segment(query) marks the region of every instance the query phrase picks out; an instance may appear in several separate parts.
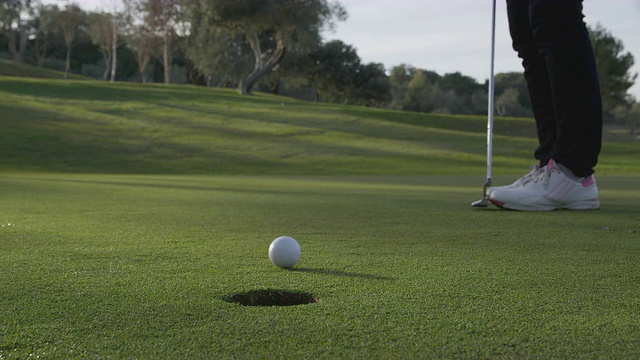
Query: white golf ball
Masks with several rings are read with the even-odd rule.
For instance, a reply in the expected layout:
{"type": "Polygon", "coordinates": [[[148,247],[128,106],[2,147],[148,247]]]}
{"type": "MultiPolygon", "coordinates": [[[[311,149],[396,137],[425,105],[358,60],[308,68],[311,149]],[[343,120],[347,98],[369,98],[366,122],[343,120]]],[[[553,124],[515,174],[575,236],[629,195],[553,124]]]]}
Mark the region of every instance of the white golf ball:
{"type": "Polygon", "coordinates": [[[271,261],[274,265],[283,268],[291,268],[297,263],[301,256],[301,251],[298,242],[293,238],[289,236],[281,236],[273,240],[270,245],[268,254],[271,261]]]}

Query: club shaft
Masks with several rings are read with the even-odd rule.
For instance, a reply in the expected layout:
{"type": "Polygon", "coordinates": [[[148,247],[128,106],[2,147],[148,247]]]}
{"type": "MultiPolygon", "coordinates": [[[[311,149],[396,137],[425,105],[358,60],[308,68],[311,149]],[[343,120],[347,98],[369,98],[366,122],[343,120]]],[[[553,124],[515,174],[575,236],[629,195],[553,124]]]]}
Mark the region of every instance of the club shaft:
{"type": "Polygon", "coordinates": [[[494,64],[495,66],[495,40],[496,18],[496,0],[492,0],[493,5],[492,8],[491,44],[490,71],[488,95],[487,134],[487,184],[490,185],[492,176],[492,164],[493,142],[494,111],[495,85],[494,64]]]}

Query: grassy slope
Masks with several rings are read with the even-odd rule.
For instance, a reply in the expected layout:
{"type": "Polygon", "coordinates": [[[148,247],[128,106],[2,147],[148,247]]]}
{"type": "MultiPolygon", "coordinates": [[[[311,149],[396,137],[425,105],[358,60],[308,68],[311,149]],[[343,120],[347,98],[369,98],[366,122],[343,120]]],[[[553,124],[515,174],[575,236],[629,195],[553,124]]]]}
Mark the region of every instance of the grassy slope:
{"type": "MultiPolygon", "coordinates": [[[[189,87],[145,86],[134,84],[108,84],[90,81],[65,81],[2,77],[0,81],[0,106],[3,115],[0,119],[0,169],[76,172],[125,173],[280,174],[481,174],[485,165],[486,122],[483,117],[439,116],[322,104],[313,104],[261,94],[250,98],[241,97],[233,91],[189,87]]],[[[497,172],[519,173],[527,168],[534,145],[531,121],[526,119],[498,119],[496,123],[495,166],[497,172]]],[[[622,173],[637,172],[638,147],[631,144],[606,143],[600,173],[622,173]]]]}
{"type": "MultiPolygon", "coordinates": [[[[25,77],[43,79],[64,79],[64,72],[57,71],[49,69],[36,67],[34,66],[23,64],[18,64],[12,61],[0,60],[0,76],[10,76],[25,77]]],[[[70,74],[69,79],[88,79],[87,77],[74,74],[70,74]]]]}
{"type": "MultiPolygon", "coordinates": [[[[478,198],[484,174],[485,124],[481,117],[433,116],[299,102],[266,95],[243,98],[229,91],[194,88],[0,78],[0,200],[0,358],[52,357],[131,358],[417,358],[503,357],[516,358],[639,358],[640,244],[638,240],[638,144],[607,143],[599,171],[603,210],[592,212],[527,213],[471,209],[468,204],[478,198]],[[248,308],[221,300],[232,293],[264,288],[309,291],[319,298],[318,304],[283,308],[248,308]],[[281,271],[270,264],[266,255],[269,242],[284,233],[300,240],[303,256],[297,271],[281,271]]],[[[530,121],[515,119],[497,119],[496,168],[501,173],[519,173],[528,165],[530,121]]]]}

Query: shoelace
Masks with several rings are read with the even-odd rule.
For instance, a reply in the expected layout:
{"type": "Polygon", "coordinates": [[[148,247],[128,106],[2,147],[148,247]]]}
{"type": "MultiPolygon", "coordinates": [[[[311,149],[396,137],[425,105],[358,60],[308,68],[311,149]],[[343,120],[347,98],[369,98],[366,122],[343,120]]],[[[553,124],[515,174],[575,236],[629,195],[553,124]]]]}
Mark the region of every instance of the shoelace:
{"type": "Polygon", "coordinates": [[[528,173],[521,178],[522,182],[522,185],[526,185],[529,183],[536,180],[539,175],[540,171],[547,167],[538,167],[538,165],[536,164],[532,164],[529,169],[529,173],[528,173]]]}
{"type": "Polygon", "coordinates": [[[537,182],[542,181],[543,186],[547,186],[548,185],[550,176],[551,176],[552,170],[550,170],[548,166],[545,166],[541,168],[534,174],[533,181],[537,183],[537,182]]]}
{"type": "Polygon", "coordinates": [[[535,175],[539,170],[538,164],[532,164],[529,169],[529,172],[524,176],[523,177],[523,183],[529,182],[535,175]]]}

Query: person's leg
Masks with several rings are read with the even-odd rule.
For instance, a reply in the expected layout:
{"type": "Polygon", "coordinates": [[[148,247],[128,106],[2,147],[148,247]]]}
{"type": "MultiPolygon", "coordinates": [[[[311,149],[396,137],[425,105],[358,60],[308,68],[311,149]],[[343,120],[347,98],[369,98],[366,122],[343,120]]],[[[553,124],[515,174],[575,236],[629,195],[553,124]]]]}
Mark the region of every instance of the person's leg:
{"type": "Polygon", "coordinates": [[[602,123],[602,111],[595,58],[583,20],[581,0],[507,0],[509,12],[510,28],[514,42],[514,47],[523,61],[525,76],[530,90],[539,133],[540,146],[538,150],[549,158],[547,163],[521,186],[501,187],[491,192],[489,200],[499,206],[511,209],[544,211],[562,208],[577,210],[599,209],[600,205],[597,186],[593,175],[593,168],[596,164],[601,145],[602,123]],[[524,16],[527,7],[531,38],[527,37],[524,16]],[[556,136],[550,148],[541,139],[552,139],[556,136]],[[543,74],[542,63],[546,69],[546,78],[543,74]],[[543,134],[552,134],[545,138],[543,134]]]}
{"type": "Polygon", "coordinates": [[[510,33],[514,50],[522,60],[524,75],[528,88],[535,120],[539,145],[533,156],[540,161],[540,166],[545,166],[553,156],[553,151],[556,140],[556,122],[554,116],[554,106],[545,57],[540,51],[535,41],[530,20],[530,0],[507,0],[507,11],[510,33]]]}
{"type": "Polygon", "coordinates": [[[529,0],[529,12],[533,38],[546,65],[554,112],[556,140],[551,155],[558,163],[567,167],[578,177],[587,177],[593,173],[601,147],[602,127],[602,107],[595,56],[588,35],[582,12],[582,0],[529,0]]]}
{"type": "Polygon", "coordinates": [[[539,145],[533,155],[538,161],[530,168],[529,172],[511,184],[505,186],[493,187],[487,191],[487,195],[491,196],[495,190],[501,190],[519,188],[531,180],[540,168],[546,166],[553,155],[553,150],[556,139],[556,123],[554,117],[554,109],[545,59],[539,50],[535,42],[530,22],[529,0],[506,0],[510,34],[512,39],[513,48],[522,60],[524,75],[528,88],[535,120],[538,140],[539,145]]]}

